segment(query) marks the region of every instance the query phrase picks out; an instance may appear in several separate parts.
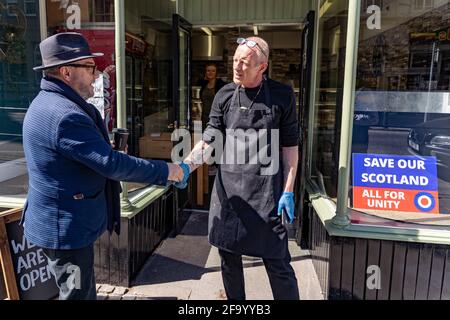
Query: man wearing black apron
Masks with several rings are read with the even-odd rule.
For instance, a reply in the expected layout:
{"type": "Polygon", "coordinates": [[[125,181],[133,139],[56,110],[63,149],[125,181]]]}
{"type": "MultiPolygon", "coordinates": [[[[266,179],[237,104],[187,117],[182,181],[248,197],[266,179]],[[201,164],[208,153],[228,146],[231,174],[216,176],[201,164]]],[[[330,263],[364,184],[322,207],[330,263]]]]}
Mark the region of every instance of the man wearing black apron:
{"type": "MultiPolygon", "coordinates": [[[[257,36],[245,39],[240,37],[233,61],[233,82],[223,87],[215,97],[209,117],[208,125],[203,135],[203,140],[198,143],[184,162],[191,163],[191,169],[199,165],[198,154],[204,155],[206,149],[216,141],[217,133],[221,134],[225,145],[212,192],[209,220],[209,242],[219,248],[224,286],[228,299],[237,300],[245,300],[242,254],[262,258],[268,275],[274,299],[299,299],[299,294],[296,277],[290,262],[287,231],[282,222],[282,214],[291,224],[294,217],[294,206],[293,191],[298,159],[298,146],[299,134],[294,95],[292,88],[267,78],[263,75],[268,65],[269,48],[266,42],[257,36]],[[245,148],[241,148],[227,147],[233,138],[244,143],[245,148]],[[272,162],[262,161],[262,155],[270,157],[272,162]],[[259,149],[257,158],[253,153],[254,146],[259,149]],[[237,161],[244,154],[245,163],[237,161]],[[256,134],[257,140],[251,138],[256,134]],[[267,133],[262,140],[263,132],[267,133]]],[[[223,150],[215,150],[216,155],[223,150]]]]}

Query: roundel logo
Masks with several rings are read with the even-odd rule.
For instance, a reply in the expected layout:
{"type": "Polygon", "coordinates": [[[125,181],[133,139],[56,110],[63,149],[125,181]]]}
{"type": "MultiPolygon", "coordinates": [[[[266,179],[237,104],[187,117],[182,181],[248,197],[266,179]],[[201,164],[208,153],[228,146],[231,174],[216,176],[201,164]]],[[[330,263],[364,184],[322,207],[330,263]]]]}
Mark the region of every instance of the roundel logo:
{"type": "Polygon", "coordinates": [[[424,212],[428,212],[432,210],[435,206],[436,201],[433,195],[429,193],[425,192],[421,192],[416,195],[414,199],[414,203],[417,209],[422,211],[424,212]]]}

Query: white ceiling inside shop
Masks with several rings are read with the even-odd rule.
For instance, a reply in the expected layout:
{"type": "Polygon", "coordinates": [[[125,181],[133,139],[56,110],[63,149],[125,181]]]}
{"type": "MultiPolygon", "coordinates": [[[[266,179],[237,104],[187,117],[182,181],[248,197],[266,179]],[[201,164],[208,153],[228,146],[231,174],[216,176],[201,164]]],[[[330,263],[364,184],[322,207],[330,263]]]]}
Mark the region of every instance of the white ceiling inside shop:
{"type": "Polygon", "coordinates": [[[314,0],[216,0],[178,0],[178,13],[195,25],[235,25],[252,23],[261,24],[269,22],[276,23],[297,23],[304,20],[308,11],[313,9],[314,0]]]}

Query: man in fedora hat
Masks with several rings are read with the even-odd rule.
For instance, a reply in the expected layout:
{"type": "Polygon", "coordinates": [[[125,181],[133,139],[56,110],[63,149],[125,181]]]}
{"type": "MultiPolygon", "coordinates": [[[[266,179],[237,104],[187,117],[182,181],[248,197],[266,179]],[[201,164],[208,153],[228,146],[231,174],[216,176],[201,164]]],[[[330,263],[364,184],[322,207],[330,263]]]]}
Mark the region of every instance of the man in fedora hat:
{"type": "Polygon", "coordinates": [[[173,180],[176,187],[185,188],[189,174],[189,167],[183,163],[179,165],[158,161],[147,161],[113,150],[109,141],[108,133],[98,110],[85,100],[93,95],[93,83],[97,75],[95,59],[103,53],[92,53],[86,40],[80,33],[58,33],[41,42],[40,47],[43,64],[33,69],[45,73],[41,83],[41,90],[28,109],[23,124],[23,143],[29,176],[29,189],[22,219],[26,239],[42,249],[48,260],[48,267],[54,275],[58,286],[60,299],[96,299],[93,243],[106,230],[120,232],[120,180],[164,185],[173,180]]]}

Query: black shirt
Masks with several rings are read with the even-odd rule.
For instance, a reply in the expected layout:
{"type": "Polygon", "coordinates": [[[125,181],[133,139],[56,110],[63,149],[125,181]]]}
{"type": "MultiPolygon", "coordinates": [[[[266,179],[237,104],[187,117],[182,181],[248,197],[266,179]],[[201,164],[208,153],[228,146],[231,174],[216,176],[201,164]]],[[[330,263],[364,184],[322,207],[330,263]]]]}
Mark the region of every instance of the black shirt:
{"type": "MultiPolygon", "coordinates": [[[[283,147],[290,147],[299,145],[299,127],[296,109],[296,105],[295,96],[292,88],[271,79],[267,79],[269,88],[272,107],[274,114],[273,118],[274,122],[272,128],[280,130],[280,145],[283,147]]],[[[216,95],[214,99],[209,117],[209,121],[203,136],[203,140],[208,143],[214,141],[214,130],[219,130],[224,134],[227,126],[224,116],[230,109],[231,100],[237,86],[235,83],[229,83],[222,88],[216,95]]],[[[260,87],[254,88],[239,88],[239,98],[236,98],[235,104],[239,104],[247,108],[251,107],[256,108],[262,104],[266,105],[264,87],[263,85],[258,95],[257,94],[260,87]]],[[[237,110],[233,108],[234,113],[237,110]]]]}

